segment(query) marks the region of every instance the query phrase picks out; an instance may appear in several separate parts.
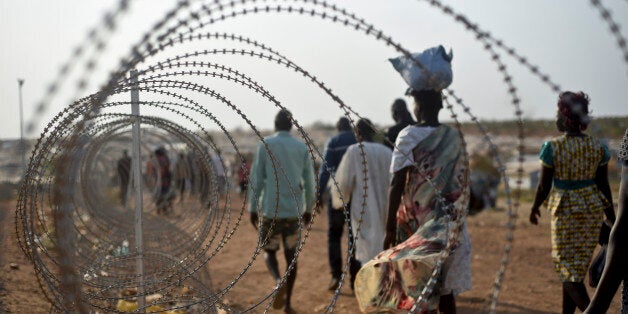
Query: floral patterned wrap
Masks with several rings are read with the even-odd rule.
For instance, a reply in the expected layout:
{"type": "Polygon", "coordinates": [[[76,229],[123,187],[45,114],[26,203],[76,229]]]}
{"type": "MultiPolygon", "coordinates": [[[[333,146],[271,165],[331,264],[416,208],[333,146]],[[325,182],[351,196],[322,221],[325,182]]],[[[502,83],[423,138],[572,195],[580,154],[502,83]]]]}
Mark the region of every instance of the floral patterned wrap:
{"type": "MultiPolygon", "coordinates": [[[[450,127],[441,125],[413,149],[413,156],[418,167],[412,167],[406,179],[406,186],[397,216],[397,241],[398,245],[381,253],[362,267],[356,278],[356,295],[361,311],[370,313],[379,312],[397,313],[410,310],[430,278],[439,256],[446,247],[448,235],[453,236],[458,233],[451,232],[450,226],[463,227],[464,215],[469,198],[468,183],[468,168],[464,163],[461,139],[459,133],[450,127]],[[439,200],[438,194],[443,197],[444,201],[439,200]],[[430,178],[431,184],[426,178],[430,178]]],[[[427,311],[437,309],[439,298],[438,293],[442,278],[439,282],[420,310],[427,311]]]]}
{"type": "Polygon", "coordinates": [[[587,136],[561,136],[543,144],[539,154],[543,167],[554,168],[554,183],[547,204],[551,217],[551,229],[552,259],[555,270],[562,282],[579,282],[584,280],[587,269],[597,243],[604,209],[611,204],[598,189],[595,180],[596,172],[599,167],[607,164],[610,159],[610,153],[607,147],[594,138],[587,136]]]}

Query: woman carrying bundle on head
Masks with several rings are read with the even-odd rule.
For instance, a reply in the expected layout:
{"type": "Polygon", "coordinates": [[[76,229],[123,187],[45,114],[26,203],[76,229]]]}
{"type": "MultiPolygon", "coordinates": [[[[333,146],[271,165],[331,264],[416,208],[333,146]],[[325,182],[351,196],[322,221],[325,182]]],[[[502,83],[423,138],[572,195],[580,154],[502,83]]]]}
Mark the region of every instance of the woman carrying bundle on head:
{"type": "Polygon", "coordinates": [[[411,87],[407,93],[414,98],[414,111],[418,124],[409,126],[400,132],[395,144],[391,166],[392,179],[389,190],[388,213],[383,251],[362,267],[356,280],[356,294],[361,310],[365,312],[406,312],[418,304],[421,313],[456,313],[455,295],[471,288],[470,261],[471,248],[465,220],[469,198],[468,179],[468,163],[465,157],[460,132],[439,122],[438,115],[443,106],[442,90],[451,83],[451,56],[440,46],[425,51],[410,58],[403,57],[391,60],[394,66],[411,87]],[[441,269],[436,278],[436,284],[425,290],[434,270],[441,269]],[[425,297],[424,302],[416,302],[421,294],[425,297]],[[415,60],[419,61],[423,67],[415,66],[415,60]]]}
{"type": "Polygon", "coordinates": [[[551,226],[552,260],[556,271],[563,285],[563,313],[574,313],[577,306],[582,312],[586,309],[590,301],[583,281],[594,250],[597,244],[604,212],[611,226],[615,219],[607,173],[607,164],[610,158],[609,150],[596,139],[584,133],[590,121],[588,106],[589,102],[588,96],[581,92],[564,92],[559,95],[556,126],[563,135],[543,144],[539,153],[542,164],[540,180],[529,218],[531,223],[536,225],[541,214],[539,208],[549,196],[547,207],[550,214],[551,226]]]}

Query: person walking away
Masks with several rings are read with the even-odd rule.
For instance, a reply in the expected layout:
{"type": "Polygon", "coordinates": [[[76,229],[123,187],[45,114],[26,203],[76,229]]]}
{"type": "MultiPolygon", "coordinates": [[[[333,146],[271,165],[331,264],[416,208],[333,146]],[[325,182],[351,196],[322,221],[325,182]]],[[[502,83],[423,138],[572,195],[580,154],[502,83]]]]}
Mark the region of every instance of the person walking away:
{"type": "Polygon", "coordinates": [[[354,290],[354,283],[355,277],[362,263],[366,263],[377,255],[381,250],[384,239],[385,232],[387,197],[387,187],[391,178],[389,170],[392,156],[392,150],[384,145],[374,142],[375,131],[370,120],[361,118],[356,125],[356,133],[360,143],[349,146],[336,171],[336,178],[339,188],[331,187],[333,209],[342,210],[346,205],[349,210],[351,229],[355,245],[355,254],[356,262],[350,264],[351,284],[351,290],[354,290]]]}
{"type": "Polygon", "coordinates": [[[128,150],[124,150],[123,155],[117,162],[117,170],[119,181],[119,189],[120,187],[119,196],[122,206],[125,206],[127,201],[127,195],[130,176],[131,159],[128,154],[128,150]]]}
{"type": "Polygon", "coordinates": [[[249,180],[249,176],[251,168],[248,157],[244,156],[237,170],[238,176],[238,182],[241,196],[242,195],[246,195],[249,180]]]}
{"type": "Polygon", "coordinates": [[[356,294],[361,309],[365,311],[381,311],[410,310],[430,278],[439,256],[447,249],[448,238],[453,231],[459,235],[442,266],[438,282],[420,309],[421,313],[429,312],[456,313],[455,295],[471,289],[470,253],[471,247],[464,214],[469,201],[468,178],[468,164],[465,159],[460,132],[439,122],[438,115],[442,107],[442,93],[435,90],[409,91],[414,99],[414,112],[419,124],[407,127],[400,132],[395,144],[390,169],[392,177],[388,194],[388,208],[385,239],[383,245],[384,251],[361,268],[356,281],[356,294]]]}
{"type": "Polygon", "coordinates": [[[194,150],[191,150],[187,153],[186,157],[188,168],[190,172],[189,173],[189,183],[188,190],[190,194],[198,194],[199,190],[196,184],[196,177],[198,176],[195,174],[199,172],[198,168],[196,164],[197,162],[197,158],[194,150]]]}
{"type": "Polygon", "coordinates": [[[190,178],[190,174],[191,172],[189,168],[187,159],[183,152],[178,153],[177,161],[175,164],[175,178],[176,186],[179,192],[179,203],[183,202],[187,183],[190,178]]]}
{"type": "Polygon", "coordinates": [[[276,133],[265,138],[258,145],[250,176],[249,205],[250,220],[254,227],[258,229],[260,242],[266,240],[263,244],[264,257],[268,270],[275,281],[279,290],[273,302],[273,308],[277,309],[284,308],[285,313],[294,313],[291,304],[291,298],[297,274],[297,266],[296,255],[301,239],[301,228],[311,222],[311,214],[315,199],[314,176],[311,156],[305,144],[290,135],[292,124],[291,113],[285,109],[278,112],[274,121],[276,133]],[[282,286],[276,253],[282,242],[287,266],[286,282],[282,286]],[[292,270],[288,272],[288,266],[294,261],[292,270]],[[300,216],[304,224],[299,223],[300,216]]]}
{"type": "MultiPolygon", "coordinates": [[[[328,140],[325,147],[323,159],[323,164],[319,169],[318,204],[323,204],[323,195],[328,191],[328,187],[330,176],[333,175],[348,147],[356,143],[356,139],[354,134],[351,129],[351,125],[348,119],[343,116],[337,121],[336,126],[338,133],[328,140]]],[[[334,210],[330,196],[327,203],[328,223],[328,257],[331,275],[331,279],[327,289],[333,291],[337,289],[339,285],[342,272],[342,263],[341,240],[345,223],[345,214],[343,210],[334,210]]],[[[356,261],[354,257],[350,257],[350,265],[355,265],[356,261]]],[[[348,233],[351,232],[349,228],[348,233]]]]}
{"type": "Polygon", "coordinates": [[[155,150],[155,157],[157,162],[157,166],[159,174],[158,183],[159,181],[158,195],[156,200],[157,210],[157,214],[167,214],[171,204],[170,204],[172,200],[170,196],[170,191],[172,178],[172,174],[170,170],[170,161],[167,155],[167,151],[163,147],[159,147],[159,148],[155,150]]]}
{"type": "Polygon", "coordinates": [[[227,161],[222,159],[221,151],[216,148],[215,153],[211,154],[211,159],[214,172],[216,176],[217,192],[219,196],[223,196],[226,190],[226,185],[227,183],[225,166],[223,163],[227,161]]]}
{"type": "Polygon", "coordinates": [[[623,281],[622,301],[621,314],[628,314],[628,270],[625,265],[628,265],[628,155],[628,129],[626,129],[618,154],[618,160],[622,165],[621,179],[619,191],[619,206],[615,223],[612,228],[607,249],[606,264],[596,291],[587,309],[584,313],[589,314],[597,314],[606,313],[621,281],[623,281]]]}
{"type": "Polygon", "coordinates": [[[590,301],[583,281],[594,250],[597,244],[604,212],[609,221],[614,222],[615,217],[607,173],[607,164],[610,158],[609,150],[596,139],[584,133],[590,121],[588,96],[582,92],[575,93],[567,91],[559,94],[556,126],[563,135],[544,143],[539,154],[542,164],[539,182],[529,219],[532,224],[536,225],[541,214],[539,208],[550,196],[547,205],[551,221],[552,260],[556,271],[562,283],[563,313],[574,313],[577,306],[583,312],[587,307],[590,301]]]}
{"type": "Polygon", "coordinates": [[[410,113],[407,108],[407,105],[404,99],[398,98],[393,103],[391,107],[391,111],[393,120],[395,121],[395,125],[391,126],[386,133],[386,141],[384,141],[384,145],[388,146],[391,149],[393,149],[394,144],[400,131],[407,127],[407,126],[416,124],[410,113]]]}

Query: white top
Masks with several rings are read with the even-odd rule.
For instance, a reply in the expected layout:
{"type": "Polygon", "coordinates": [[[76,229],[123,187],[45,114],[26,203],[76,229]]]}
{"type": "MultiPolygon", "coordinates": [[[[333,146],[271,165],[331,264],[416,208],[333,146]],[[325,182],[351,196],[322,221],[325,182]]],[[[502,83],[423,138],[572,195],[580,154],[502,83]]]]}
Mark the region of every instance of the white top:
{"type": "Polygon", "coordinates": [[[394,150],[392,156],[392,161],[390,167],[390,173],[394,173],[406,167],[414,165],[413,153],[412,152],[417,145],[434,131],[438,127],[424,126],[417,126],[411,125],[401,130],[396,140],[394,150]]]}
{"type": "Polygon", "coordinates": [[[214,171],[215,171],[217,176],[222,177],[224,177],[226,173],[225,174],[225,169],[223,166],[223,161],[226,165],[227,161],[225,160],[221,161],[220,156],[215,154],[211,154],[211,160],[213,167],[214,171]]]}
{"type": "Polygon", "coordinates": [[[387,217],[388,189],[387,190],[392,175],[388,172],[390,165],[392,154],[391,150],[382,144],[369,142],[362,142],[363,149],[361,150],[358,143],[349,146],[340,163],[335,174],[335,178],[338,188],[331,181],[332,208],[343,208],[343,198],[345,203],[351,203],[350,214],[352,231],[356,238],[356,259],[364,264],[370,260],[382,251],[387,217]],[[366,165],[366,183],[363,162],[362,151],[365,155],[366,165]],[[359,223],[359,232],[356,231],[359,223]]]}

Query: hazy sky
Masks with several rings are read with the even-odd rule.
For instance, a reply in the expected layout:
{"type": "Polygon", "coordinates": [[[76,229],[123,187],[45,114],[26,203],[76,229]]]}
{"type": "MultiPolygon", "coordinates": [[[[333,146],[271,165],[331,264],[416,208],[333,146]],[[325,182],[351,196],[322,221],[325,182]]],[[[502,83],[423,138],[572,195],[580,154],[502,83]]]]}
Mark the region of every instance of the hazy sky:
{"type": "MultiPolygon", "coordinates": [[[[598,13],[586,0],[451,0],[444,1],[527,57],[566,89],[589,92],[594,116],[628,115],[628,65],[598,13]]],[[[317,76],[355,110],[381,125],[392,124],[389,109],[394,98],[401,97],[406,85],[386,60],[399,54],[390,47],[354,30],[320,19],[284,13],[250,15],[215,24],[205,30],[242,34],[266,44],[317,76]]],[[[46,86],[53,80],[61,64],[68,60],[74,47],[84,39],[88,29],[101,20],[104,11],[117,3],[111,0],[16,1],[0,0],[0,37],[2,41],[0,52],[0,138],[19,137],[18,92],[17,77],[25,79],[24,92],[25,120],[32,121],[34,104],[41,99],[46,86]]],[[[440,44],[453,49],[454,82],[451,86],[480,119],[513,119],[513,111],[505,86],[490,57],[470,32],[423,1],[413,0],[349,0],[332,1],[372,23],[410,50],[417,51],[440,44]]],[[[298,120],[306,125],[318,120],[332,123],[342,114],[332,100],[301,76],[276,65],[249,58],[213,56],[205,60],[231,66],[254,78],[292,110],[298,120]]],[[[177,1],[131,0],[131,11],[124,16],[105,53],[99,61],[98,69],[90,81],[90,94],[104,80],[106,73],[114,69],[120,56],[128,55],[131,45],[177,1]]],[[[519,91],[525,118],[550,118],[554,116],[556,95],[526,70],[502,53],[519,91]]],[[[258,96],[230,83],[209,79],[201,81],[227,96],[240,106],[259,128],[270,128],[276,109],[258,96]]],[[[75,94],[73,81],[68,81],[40,120],[40,128],[31,136],[36,137],[47,120],[62,109],[75,94]]],[[[209,101],[202,103],[230,128],[245,124],[221,104],[209,101]]],[[[604,4],[611,8],[614,17],[620,24],[628,21],[628,2],[621,0],[605,0],[604,4]]],[[[199,49],[199,46],[182,46],[156,57],[155,62],[169,56],[199,49]]],[[[228,43],[217,41],[206,45],[204,49],[230,47],[228,43]]],[[[139,95],[143,100],[155,96],[139,95]]]]}

